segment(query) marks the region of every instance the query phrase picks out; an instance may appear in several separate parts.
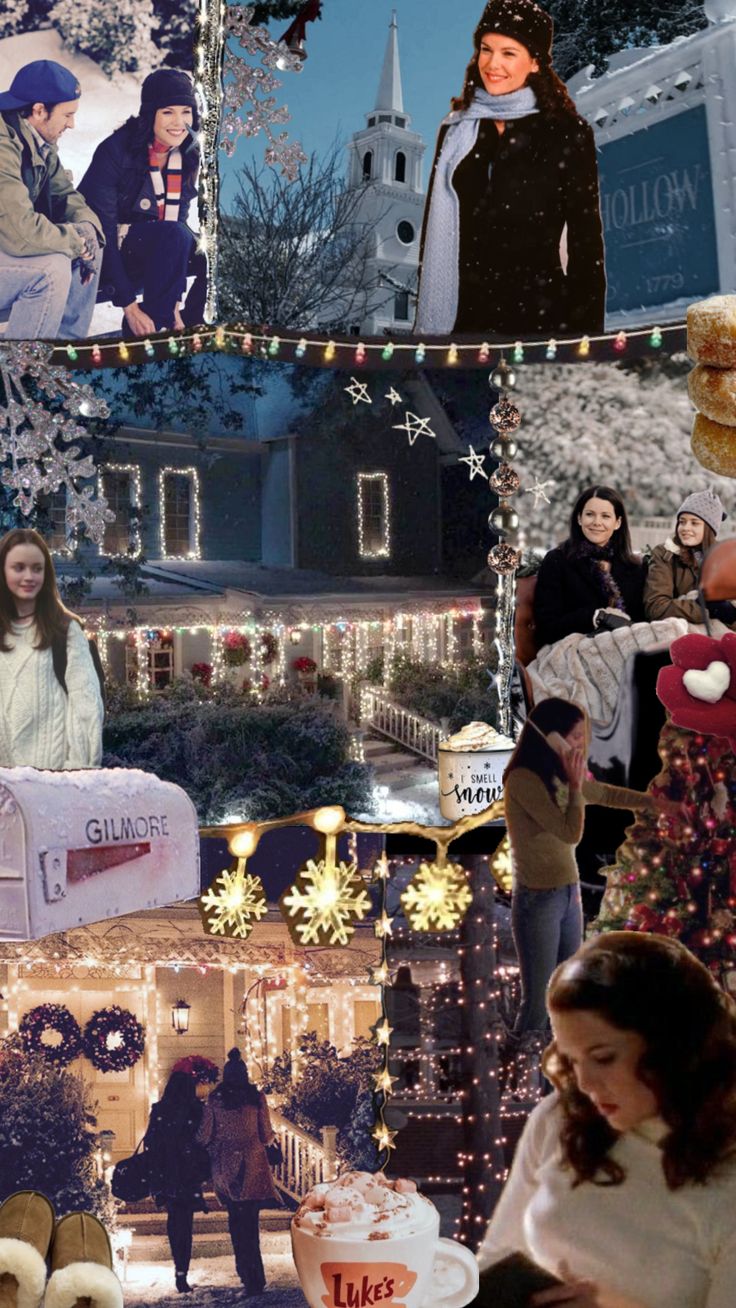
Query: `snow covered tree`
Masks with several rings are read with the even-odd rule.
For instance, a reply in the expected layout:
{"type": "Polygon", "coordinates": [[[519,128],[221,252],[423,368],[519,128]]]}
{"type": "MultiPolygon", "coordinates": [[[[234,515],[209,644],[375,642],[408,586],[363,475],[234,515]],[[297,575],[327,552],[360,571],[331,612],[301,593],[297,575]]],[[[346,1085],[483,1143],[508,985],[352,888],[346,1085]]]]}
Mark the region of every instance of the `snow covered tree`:
{"type": "Polygon", "coordinates": [[[659,749],[664,767],[648,788],[684,804],[688,822],[658,821],[656,814],[640,812],[617,853],[617,864],[603,871],[608,883],[598,919],[591,925],[592,932],[625,929],[651,932],[679,939],[719,977],[735,965],[736,935],[736,759],[727,740],[682,730],[668,722],[661,731],[659,749]]]}
{"type": "Polygon", "coordinates": [[[707,22],[701,0],[663,0],[655,6],[648,0],[627,0],[623,7],[619,0],[546,0],[544,6],[555,21],[554,64],[561,77],[568,79],[581,69],[592,64],[598,73],[604,72],[608,57],[617,51],[633,47],[668,44],[679,36],[688,35],[706,26],[707,22]]]}
{"type": "Polygon", "coordinates": [[[110,1223],[114,1209],[107,1186],[97,1175],[94,1157],[96,1145],[93,1110],[85,1084],[79,1077],[50,1063],[40,1054],[30,1054],[24,1051],[17,1037],[11,1036],[0,1042],[0,1202],[18,1190],[36,1189],[47,1195],[54,1205],[58,1218],[69,1211],[90,1210],[110,1223]]]}
{"type": "Polygon", "coordinates": [[[152,41],[152,35],[156,22],[151,0],[97,0],[93,6],[81,6],[77,0],[58,0],[49,13],[49,20],[58,30],[67,47],[92,59],[109,75],[121,72],[148,73],[158,62],[157,50],[152,41]]]}

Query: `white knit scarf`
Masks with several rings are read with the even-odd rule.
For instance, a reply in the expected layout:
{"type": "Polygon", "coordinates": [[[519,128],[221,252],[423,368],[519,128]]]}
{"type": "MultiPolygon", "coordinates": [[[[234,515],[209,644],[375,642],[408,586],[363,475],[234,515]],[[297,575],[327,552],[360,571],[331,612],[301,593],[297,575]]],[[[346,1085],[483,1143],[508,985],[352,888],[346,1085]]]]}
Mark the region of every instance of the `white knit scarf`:
{"type": "Polygon", "coordinates": [[[475,145],[480,120],[510,121],[539,112],[534,91],[529,86],[505,95],[492,96],[483,88],[476,88],[469,109],[451,112],[442,122],[448,128],[436,167],[424,243],[415,332],[421,335],[445,335],[451,332],[456,318],[459,293],[459,258],[460,212],[459,198],[452,184],[453,172],[475,145]]]}

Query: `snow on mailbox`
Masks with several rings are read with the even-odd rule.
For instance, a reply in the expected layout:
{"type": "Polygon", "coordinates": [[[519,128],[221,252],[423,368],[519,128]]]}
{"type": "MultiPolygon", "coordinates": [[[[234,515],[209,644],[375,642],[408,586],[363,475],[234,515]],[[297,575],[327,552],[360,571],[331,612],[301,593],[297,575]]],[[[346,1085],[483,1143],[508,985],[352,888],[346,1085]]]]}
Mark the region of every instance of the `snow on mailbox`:
{"type": "Polygon", "coordinates": [[[55,772],[26,768],[0,768],[0,940],[29,939],[131,912],[193,898],[200,893],[198,824],[194,806],[182,788],[137,769],[109,769],[55,772]]]}

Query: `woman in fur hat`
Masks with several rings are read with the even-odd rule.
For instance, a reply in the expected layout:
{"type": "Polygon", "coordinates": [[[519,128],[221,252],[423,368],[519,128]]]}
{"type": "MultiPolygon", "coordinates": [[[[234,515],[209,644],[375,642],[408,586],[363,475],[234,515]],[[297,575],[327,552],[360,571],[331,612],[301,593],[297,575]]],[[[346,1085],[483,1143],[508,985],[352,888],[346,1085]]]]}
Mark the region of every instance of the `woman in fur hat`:
{"type": "Polygon", "coordinates": [[[187,72],[165,68],[153,72],[143,81],[140,112],[100,143],[78,188],[100,220],[106,238],[100,284],[110,286],[113,303],[123,308],[123,335],[143,338],[154,332],[193,326],[202,322],[206,297],[206,257],[196,250],[196,236],[186,222],[196,194],[199,151],[196,134],[200,123],[192,79],[187,72]],[[184,302],[187,278],[193,275],[195,279],[184,302]]]}
{"type": "Polygon", "coordinates": [[[440,336],[453,332],[546,337],[594,333],[603,330],[605,290],[604,257],[595,144],[591,127],[577,114],[573,102],[551,65],[553,24],[549,15],[531,0],[489,0],[474,36],[474,48],[462,91],[440,129],[425,209],[420,258],[420,279],[415,333],[440,336]],[[560,246],[565,231],[567,255],[564,268],[560,246]]]}
{"type": "MultiPolygon", "coordinates": [[[[674,536],[653,550],[645,588],[644,601],[646,616],[649,621],[667,617],[681,617],[692,623],[703,623],[704,615],[697,597],[700,571],[704,556],[715,542],[721,523],[727,517],[719,497],[711,490],[693,492],[683,502],[677,512],[674,536]]],[[[736,605],[726,600],[708,602],[705,606],[710,617],[719,620],[728,626],[736,626],[736,605]]]]}

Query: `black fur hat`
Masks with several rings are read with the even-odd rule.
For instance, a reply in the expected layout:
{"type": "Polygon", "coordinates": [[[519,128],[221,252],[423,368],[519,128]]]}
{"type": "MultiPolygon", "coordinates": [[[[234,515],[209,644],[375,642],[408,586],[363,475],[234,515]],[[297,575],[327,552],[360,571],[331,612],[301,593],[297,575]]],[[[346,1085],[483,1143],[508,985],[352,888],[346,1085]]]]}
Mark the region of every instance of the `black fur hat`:
{"type": "Polygon", "coordinates": [[[553,36],[553,22],[550,16],[532,0],[489,0],[475,32],[475,44],[479,47],[482,36],[491,31],[513,39],[524,45],[532,57],[547,62],[551,59],[553,36]]]}

